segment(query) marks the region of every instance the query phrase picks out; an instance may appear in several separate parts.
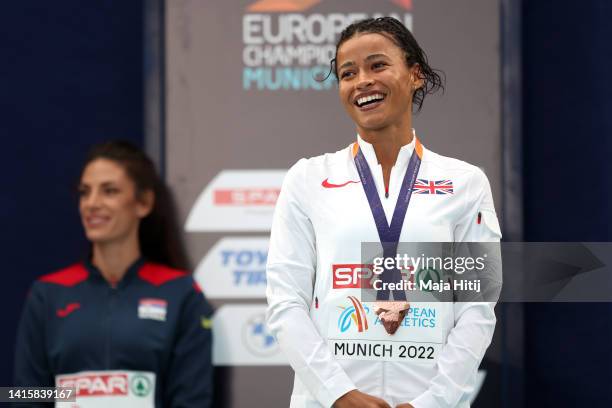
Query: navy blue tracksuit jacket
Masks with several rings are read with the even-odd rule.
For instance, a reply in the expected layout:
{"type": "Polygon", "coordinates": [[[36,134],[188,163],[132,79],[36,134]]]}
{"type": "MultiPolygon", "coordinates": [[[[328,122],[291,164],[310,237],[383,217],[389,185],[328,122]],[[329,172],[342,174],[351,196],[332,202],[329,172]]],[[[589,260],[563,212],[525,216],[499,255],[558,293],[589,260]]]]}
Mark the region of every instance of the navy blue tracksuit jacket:
{"type": "Polygon", "coordinates": [[[84,371],[117,370],[145,371],[155,373],[155,407],[207,407],[212,405],[212,382],[213,370],[211,357],[212,339],[210,325],[212,310],[192,277],[186,273],[158,264],[147,262],[141,259],[131,266],[122,280],[112,287],[90,263],[81,263],[42,277],[34,283],[29,293],[18,331],[15,360],[15,386],[55,386],[55,375],[79,373],[84,371]]]}

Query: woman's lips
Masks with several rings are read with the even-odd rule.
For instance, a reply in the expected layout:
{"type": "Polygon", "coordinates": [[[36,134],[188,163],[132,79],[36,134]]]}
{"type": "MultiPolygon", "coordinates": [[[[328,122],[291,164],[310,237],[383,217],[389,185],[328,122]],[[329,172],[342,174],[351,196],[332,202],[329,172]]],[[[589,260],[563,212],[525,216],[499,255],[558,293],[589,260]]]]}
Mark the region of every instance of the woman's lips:
{"type": "Polygon", "coordinates": [[[372,91],[365,93],[360,94],[353,99],[353,104],[357,107],[359,111],[364,112],[370,111],[375,109],[379,107],[387,98],[387,94],[381,91],[377,90],[372,90],[372,91]]]}
{"type": "Polygon", "coordinates": [[[361,107],[358,107],[357,105],[358,111],[359,110],[362,112],[370,111],[377,108],[385,102],[385,99],[382,100],[374,102],[372,102],[361,107]]]}
{"type": "Polygon", "coordinates": [[[109,217],[101,216],[89,216],[85,218],[85,222],[88,227],[94,228],[99,227],[104,225],[108,222],[110,218],[109,217]]]}

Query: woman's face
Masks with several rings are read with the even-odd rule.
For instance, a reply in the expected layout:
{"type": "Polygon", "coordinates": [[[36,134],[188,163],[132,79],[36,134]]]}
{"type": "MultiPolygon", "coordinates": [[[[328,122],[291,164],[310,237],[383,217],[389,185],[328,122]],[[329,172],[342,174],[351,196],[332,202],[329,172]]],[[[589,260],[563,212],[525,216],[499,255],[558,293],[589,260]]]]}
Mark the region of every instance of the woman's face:
{"type": "Polygon", "coordinates": [[[390,126],[401,126],[405,123],[410,124],[411,114],[413,91],[424,84],[418,75],[418,66],[408,67],[405,61],[404,52],[394,42],[384,35],[375,33],[356,34],[340,46],[337,56],[337,62],[339,82],[339,95],[344,107],[357,126],[358,131],[369,130],[380,130],[390,126]]]}
{"type": "Polygon", "coordinates": [[[137,237],[138,228],[140,220],[150,213],[152,206],[152,193],[144,195],[141,199],[137,198],[134,182],[130,179],[122,166],[116,162],[111,160],[101,158],[94,160],[87,165],[83,172],[79,188],[79,208],[82,222],[87,238],[94,244],[98,243],[121,242],[130,237],[137,237]]]}

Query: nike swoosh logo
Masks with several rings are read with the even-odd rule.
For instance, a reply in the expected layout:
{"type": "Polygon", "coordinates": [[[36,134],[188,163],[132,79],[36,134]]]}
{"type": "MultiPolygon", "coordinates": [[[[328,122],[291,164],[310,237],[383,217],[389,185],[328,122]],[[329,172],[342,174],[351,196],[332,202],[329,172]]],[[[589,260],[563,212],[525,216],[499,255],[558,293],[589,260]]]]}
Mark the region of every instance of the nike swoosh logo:
{"type": "Polygon", "coordinates": [[[338,188],[343,187],[349,184],[354,183],[360,183],[360,181],[354,181],[350,180],[346,182],[341,184],[337,184],[329,183],[327,178],[321,183],[322,187],[327,188],[338,188]]]}
{"type": "Polygon", "coordinates": [[[74,311],[80,308],[80,304],[78,303],[70,303],[63,309],[58,309],[56,313],[57,313],[57,316],[62,318],[65,317],[74,311]]]}

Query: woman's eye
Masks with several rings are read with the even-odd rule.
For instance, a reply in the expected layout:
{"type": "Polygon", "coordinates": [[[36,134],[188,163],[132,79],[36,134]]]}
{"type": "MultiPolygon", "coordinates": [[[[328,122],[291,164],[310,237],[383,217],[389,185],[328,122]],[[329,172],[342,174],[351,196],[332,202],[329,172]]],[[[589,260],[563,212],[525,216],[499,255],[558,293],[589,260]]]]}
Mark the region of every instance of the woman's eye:
{"type": "Polygon", "coordinates": [[[349,77],[353,75],[353,72],[351,71],[344,71],[346,72],[342,72],[340,77],[342,78],[340,79],[344,79],[349,77]]]}
{"type": "Polygon", "coordinates": [[[106,188],[104,189],[104,193],[108,195],[113,195],[118,193],[120,191],[116,188],[115,188],[109,187],[111,188],[106,188]]]}
{"type": "Polygon", "coordinates": [[[80,197],[84,197],[88,194],[88,190],[83,188],[79,188],[77,192],[80,197]]]}
{"type": "Polygon", "coordinates": [[[374,69],[381,68],[387,65],[383,62],[375,62],[374,64],[373,62],[372,68],[374,69]]]}

